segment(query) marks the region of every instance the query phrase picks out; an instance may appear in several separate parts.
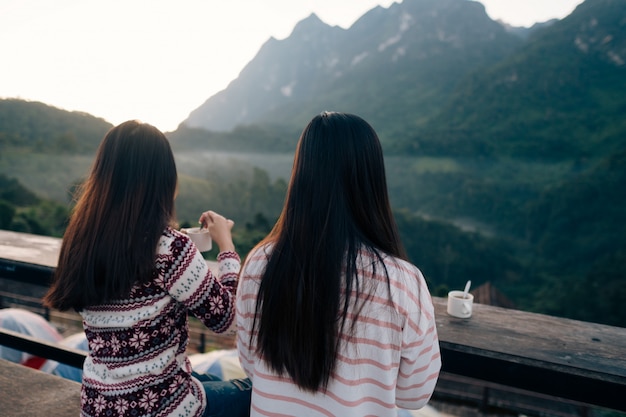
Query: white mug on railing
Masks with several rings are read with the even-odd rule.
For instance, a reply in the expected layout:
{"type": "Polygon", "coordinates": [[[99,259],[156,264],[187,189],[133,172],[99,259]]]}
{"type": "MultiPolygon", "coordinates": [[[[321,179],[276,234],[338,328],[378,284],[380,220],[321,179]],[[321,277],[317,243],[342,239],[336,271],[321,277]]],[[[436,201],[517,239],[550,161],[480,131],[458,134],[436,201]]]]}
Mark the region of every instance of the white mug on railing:
{"type": "Polygon", "coordinates": [[[467,293],[466,298],[463,298],[464,294],[464,291],[455,290],[448,293],[447,312],[451,315],[455,317],[462,318],[467,318],[471,317],[472,313],[473,301],[474,297],[471,293],[467,293]]]}

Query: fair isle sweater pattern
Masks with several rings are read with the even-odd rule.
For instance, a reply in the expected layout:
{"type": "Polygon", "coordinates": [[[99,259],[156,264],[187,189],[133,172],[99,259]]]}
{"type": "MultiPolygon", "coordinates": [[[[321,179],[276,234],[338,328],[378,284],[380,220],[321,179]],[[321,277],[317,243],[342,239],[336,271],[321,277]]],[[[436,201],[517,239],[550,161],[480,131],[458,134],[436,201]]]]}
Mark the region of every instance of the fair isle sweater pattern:
{"type": "Polygon", "coordinates": [[[217,334],[225,331],[234,323],[235,295],[240,264],[240,257],[235,252],[223,252],[218,255],[218,279],[213,274],[189,237],[173,229],[167,227],[158,245],[155,278],[145,285],[135,286],[128,298],[81,310],[85,332],[89,343],[89,354],[84,364],[81,397],[81,415],[85,417],[116,416],[151,416],[155,417],[176,416],[201,416],[207,405],[202,384],[191,376],[191,366],[186,354],[188,339],[188,313],[196,317],[217,334]]]}

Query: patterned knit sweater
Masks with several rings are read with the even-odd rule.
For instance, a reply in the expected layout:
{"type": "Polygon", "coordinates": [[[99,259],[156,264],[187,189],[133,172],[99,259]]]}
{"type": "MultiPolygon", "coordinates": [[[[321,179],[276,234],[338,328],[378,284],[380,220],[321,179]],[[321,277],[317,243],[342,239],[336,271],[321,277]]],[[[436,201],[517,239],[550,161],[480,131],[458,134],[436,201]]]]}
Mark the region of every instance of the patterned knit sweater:
{"type": "MultiPolygon", "coordinates": [[[[343,335],[335,369],[326,392],[305,392],[292,382],[288,374],[277,375],[256,352],[256,331],[253,327],[256,303],[261,277],[267,263],[267,247],[257,250],[249,255],[242,269],[237,297],[237,341],[241,363],[253,386],[251,416],[265,416],[332,417],[397,416],[397,408],[418,409],[426,405],[434,390],[441,365],[441,359],[432,301],[425,281],[419,269],[407,262],[389,256],[384,258],[384,266],[370,253],[362,252],[358,264],[359,274],[366,282],[363,287],[374,290],[358,314],[353,337],[343,335]],[[391,290],[391,304],[386,283],[385,268],[389,275],[391,290]]],[[[350,329],[356,313],[349,310],[345,328],[350,329]]]]}
{"type": "Polygon", "coordinates": [[[159,241],[156,262],[157,272],[152,282],[132,289],[129,298],[81,310],[85,332],[89,343],[89,354],[84,364],[81,398],[81,415],[85,417],[108,416],[201,416],[206,406],[206,397],[201,383],[191,376],[191,366],[185,352],[188,342],[188,312],[199,319],[214,332],[225,332],[234,321],[235,295],[240,264],[239,256],[233,252],[223,252],[218,255],[219,280],[212,274],[201,254],[187,236],[171,228],[167,228],[159,241]]]}

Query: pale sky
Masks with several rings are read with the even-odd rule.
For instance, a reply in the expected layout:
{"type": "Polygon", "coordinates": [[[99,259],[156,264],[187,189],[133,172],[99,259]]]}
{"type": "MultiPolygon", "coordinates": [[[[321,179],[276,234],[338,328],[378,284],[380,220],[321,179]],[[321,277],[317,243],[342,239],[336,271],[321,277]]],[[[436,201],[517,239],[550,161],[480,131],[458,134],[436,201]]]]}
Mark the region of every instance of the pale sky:
{"type": "MultiPolygon", "coordinates": [[[[152,124],[164,131],[173,131],[189,114],[211,96],[227,87],[270,37],[281,39],[288,37],[296,23],[314,12],[327,24],[348,28],[360,17],[375,6],[390,7],[392,0],[125,0],[0,0],[0,98],[18,98],[41,102],[67,110],[83,111],[117,124],[129,119],[138,119],[152,124]]],[[[564,18],[583,0],[482,0],[491,19],[504,21],[515,26],[527,26],[553,18],[564,18]]]]}

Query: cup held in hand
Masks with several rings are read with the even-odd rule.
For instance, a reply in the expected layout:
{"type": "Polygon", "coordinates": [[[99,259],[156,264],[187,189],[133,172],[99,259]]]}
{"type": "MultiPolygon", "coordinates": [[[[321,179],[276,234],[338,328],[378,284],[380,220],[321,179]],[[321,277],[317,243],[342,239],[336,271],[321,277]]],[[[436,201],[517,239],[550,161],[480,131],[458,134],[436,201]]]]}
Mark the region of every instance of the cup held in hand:
{"type": "Polygon", "coordinates": [[[211,250],[212,246],[212,240],[209,232],[206,228],[194,227],[183,230],[190,238],[194,243],[200,252],[205,252],[211,250]]]}
{"type": "Polygon", "coordinates": [[[467,294],[467,298],[463,298],[464,292],[455,290],[448,293],[447,310],[448,314],[455,317],[462,318],[467,318],[471,317],[472,313],[473,302],[474,296],[470,293],[467,294]]]}

